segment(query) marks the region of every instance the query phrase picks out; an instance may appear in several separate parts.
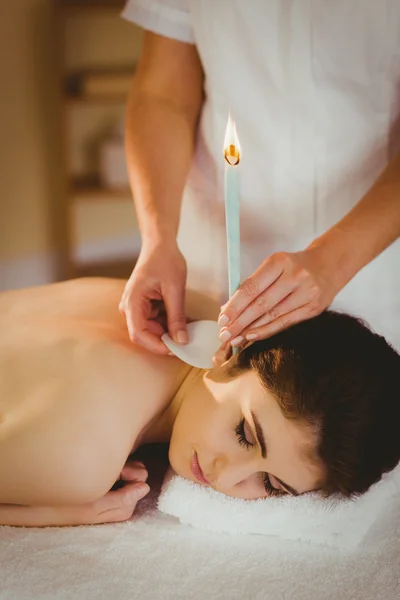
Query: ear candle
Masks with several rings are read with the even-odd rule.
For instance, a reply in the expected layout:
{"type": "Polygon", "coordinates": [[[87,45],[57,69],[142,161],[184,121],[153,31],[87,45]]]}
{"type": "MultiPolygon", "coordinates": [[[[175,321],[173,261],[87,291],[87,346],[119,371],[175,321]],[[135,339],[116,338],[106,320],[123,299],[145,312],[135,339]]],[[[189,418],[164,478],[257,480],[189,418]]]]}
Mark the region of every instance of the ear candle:
{"type": "MultiPolygon", "coordinates": [[[[240,286],[240,183],[239,170],[238,166],[240,161],[240,146],[234,122],[229,115],[224,144],[224,155],[226,163],[225,168],[225,185],[224,189],[225,197],[225,209],[226,229],[227,247],[228,267],[229,297],[231,297],[240,286]]],[[[233,354],[238,353],[238,348],[233,348],[233,354]]]]}

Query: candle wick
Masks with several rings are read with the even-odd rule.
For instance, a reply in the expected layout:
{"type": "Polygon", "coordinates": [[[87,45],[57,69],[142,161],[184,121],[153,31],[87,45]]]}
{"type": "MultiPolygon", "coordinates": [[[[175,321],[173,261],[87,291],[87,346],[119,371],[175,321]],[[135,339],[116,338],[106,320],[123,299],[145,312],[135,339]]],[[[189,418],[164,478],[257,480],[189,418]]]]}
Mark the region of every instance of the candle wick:
{"type": "Polygon", "coordinates": [[[225,147],[224,156],[226,161],[232,166],[236,166],[240,161],[240,152],[238,149],[234,144],[230,144],[226,149],[225,147]]]}

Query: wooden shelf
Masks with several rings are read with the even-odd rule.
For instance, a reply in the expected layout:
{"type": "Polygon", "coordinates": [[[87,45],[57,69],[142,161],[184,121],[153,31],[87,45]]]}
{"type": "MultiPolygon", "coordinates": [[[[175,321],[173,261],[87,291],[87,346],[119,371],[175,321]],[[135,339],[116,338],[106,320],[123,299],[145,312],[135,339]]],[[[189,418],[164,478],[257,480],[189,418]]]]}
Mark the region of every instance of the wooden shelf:
{"type": "Polygon", "coordinates": [[[136,68],[136,63],[130,64],[118,64],[113,67],[109,66],[107,68],[89,67],[72,71],[66,74],[64,85],[64,96],[67,103],[101,104],[102,103],[126,103],[130,89],[131,89],[133,76],[136,68]]]}
{"type": "Polygon", "coordinates": [[[129,187],[125,188],[117,189],[108,188],[101,184],[101,182],[96,178],[85,178],[83,179],[76,179],[71,181],[69,188],[70,195],[74,197],[85,198],[89,200],[92,199],[96,201],[100,198],[105,200],[115,198],[124,198],[132,200],[132,195],[129,187]]]}
{"type": "Polygon", "coordinates": [[[66,95],[66,100],[68,104],[79,105],[84,105],[93,104],[97,105],[106,104],[125,104],[127,100],[127,95],[115,94],[100,94],[98,95],[82,95],[80,96],[66,95]]]}
{"type": "Polygon", "coordinates": [[[140,250],[140,236],[135,234],[136,226],[131,191],[128,186],[122,189],[108,189],[100,180],[99,173],[85,176],[85,162],[91,165],[87,169],[101,169],[95,163],[93,153],[98,151],[103,136],[124,107],[128,96],[127,87],[119,76],[130,70],[132,78],[139,55],[140,39],[139,29],[129,28],[119,17],[127,0],[56,0],[60,44],[59,67],[60,99],[63,107],[64,175],[66,182],[64,198],[66,237],[68,241],[68,274],[73,277],[94,276],[129,278],[140,250]],[[106,85],[89,77],[103,73],[108,77],[106,85]],[[130,219],[135,228],[131,247],[129,225],[130,219]],[[115,52],[107,50],[105,44],[115,44],[115,52]],[[117,74],[117,79],[109,79],[108,74],[117,74]],[[97,139],[94,131],[97,122],[99,129],[97,139]],[[77,167],[73,168],[75,156],[77,167]]]}

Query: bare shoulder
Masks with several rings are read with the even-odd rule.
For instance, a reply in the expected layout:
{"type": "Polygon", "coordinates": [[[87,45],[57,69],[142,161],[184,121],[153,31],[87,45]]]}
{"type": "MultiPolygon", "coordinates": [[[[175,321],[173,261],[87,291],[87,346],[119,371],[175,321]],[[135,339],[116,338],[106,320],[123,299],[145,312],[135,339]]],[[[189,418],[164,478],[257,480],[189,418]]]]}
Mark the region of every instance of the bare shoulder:
{"type": "MultiPolygon", "coordinates": [[[[99,319],[112,317],[117,323],[124,324],[124,319],[119,315],[118,306],[126,284],[126,280],[120,279],[88,277],[70,280],[41,286],[9,291],[0,293],[0,317],[28,315],[33,316],[44,314],[48,316],[60,316],[81,318],[98,321],[99,319]]],[[[217,302],[207,294],[187,289],[186,294],[186,314],[190,320],[211,319],[216,319],[219,312],[219,307],[217,302]]]]}
{"type": "Polygon", "coordinates": [[[102,278],[81,278],[47,285],[0,293],[0,319],[25,316],[36,316],[41,315],[71,318],[81,318],[87,320],[112,319],[122,325],[123,320],[118,311],[118,305],[126,283],[125,280],[102,278]]]}

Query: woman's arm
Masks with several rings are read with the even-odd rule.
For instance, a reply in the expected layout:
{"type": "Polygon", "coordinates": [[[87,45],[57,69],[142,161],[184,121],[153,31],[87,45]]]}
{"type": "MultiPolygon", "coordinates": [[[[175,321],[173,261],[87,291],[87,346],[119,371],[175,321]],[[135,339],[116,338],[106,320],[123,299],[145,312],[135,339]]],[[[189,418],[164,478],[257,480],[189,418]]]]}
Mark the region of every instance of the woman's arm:
{"type": "Polygon", "coordinates": [[[84,524],[83,520],[80,515],[77,507],[54,507],[24,506],[5,504],[0,505],[0,526],[6,526],[37,527],[56,526],[75,525],[84,524]]]}
{"type": "Polygon", "coordinates": [[[26,506],[11,504],[0,504],[0,526],[39,527],[89,525],[118,522],[130,519],[139,501],[146,496],[150,488],[146,482],[147,476],[147,471],[142,463],[129,461],[121,472],[121,480],[126,483],[118,489],[109,491],[105,496],[96,501],[81,505],[72,506],[26,506]]]}

